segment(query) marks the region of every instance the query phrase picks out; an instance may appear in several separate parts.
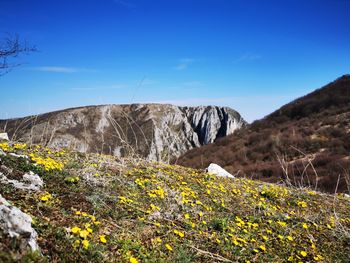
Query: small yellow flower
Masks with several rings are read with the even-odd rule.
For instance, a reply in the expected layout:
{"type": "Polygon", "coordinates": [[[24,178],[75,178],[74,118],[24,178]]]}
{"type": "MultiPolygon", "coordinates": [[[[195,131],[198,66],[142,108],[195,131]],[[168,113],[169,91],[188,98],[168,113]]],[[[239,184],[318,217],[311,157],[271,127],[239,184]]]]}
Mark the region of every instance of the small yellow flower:
{"type": "Polygon", "coordinates": [[[189,219],[190,217],[190,215],[188,214],[186,214],[184,215],[185,219],[189,219]]]}
{"type": "Polygon", "coordinates": [[[81,232],[79,233],[81,238],[82,238],[86,239],[89,234],[90,233],[86,230],[81,230],[83,231],[79,231],[81,232]]]}
{"type": "Polygon", "coordinates": [[[48,193],[46,194],[45,195],[41,197],[41,201],[44,201],[45,202],[52,198],[52,195],[48,193]]]}
{"type": "Polygon", "coordinates": [[[305,251],[300,251],[300,255],[304,257],[308,256],[307,255],[307,252],[305,251]]]}
{"type": "Polygon", "coordinates": [[[130,263],[138,263],[139,261],[135,258],[131,256],[129,260],[130,263]]]}
{"type": "Polygon", "coordinates": [[[177,230],[173,230],[175,231],[173,232],[182,238],[186,235],[184,233],[177,230]]]}
{"type": "Polygon", "coordinates": [[[130,262],[131,263],[138,263],[139,262],[136,258],[132,257],[131,256],[129,260],[130,262]]]}
{"type": "Polygon", "coordinates": [[[282,227],[284,227],[288,224],[285,222],[281,221],[277,221],[277,225],[278,224],[282,227]]]}
{"type": "Polygon", "coordinates": [[[85,239],[82,241],[82,244],[84,249],[88,249],[89,245],[89,241],[85,239]]]}
{"type": "Polygon", "coordinates": [[[74,249],[75,248],[78,248],[81,242],[79,241],[81,240],[75,240],[73,244],[74,249]]]}
{"type": "Polygon", "coordinates": [[[74,234],[75,234],[79,233],[81,229],[80,228],[75,226],[76,227],[71,228],[71,232],[74,234]]]}
{"type": "Polygon", "coordinates": [[[314,256],[314,258],[315,261],[319,261],[323,260],[323,257],[321,255],[318,255],[314,256]]]}
{"type": "Polygon", "coordinates": [[[308,225],[305,223],[304,222],[302,226],[304,229],[308,229],[308,225]]]}
{"type": "Polygon", "coordinates": [[[169,244],[165,244],[165,246],[169,251],[173,251],[173,249],[169,244]]]}
{"type": "Polygon", "coordinates": [[[259,248],[263,251],[265,252],[266,251],[266,247],[264,245],[260,245],[259,248]]]}
{"type": "Polygon", "coordinates": [[[287,238],[289,241],[293,241],[293,237],[291,236],[287,236],[287,238]]]}
{"type": "Polygon", "coordinates": [[[156,237],[158,238],[155,238],[155,242],[160,243],[162,243],[162,239],[160,237],[156,237]]]}
{"type": "Polygon", "coordinates": [[[101,235],[99,236],[100,242],[104,243],[108,242],[107,241],[105,237],[105,235],[101,235]]]}

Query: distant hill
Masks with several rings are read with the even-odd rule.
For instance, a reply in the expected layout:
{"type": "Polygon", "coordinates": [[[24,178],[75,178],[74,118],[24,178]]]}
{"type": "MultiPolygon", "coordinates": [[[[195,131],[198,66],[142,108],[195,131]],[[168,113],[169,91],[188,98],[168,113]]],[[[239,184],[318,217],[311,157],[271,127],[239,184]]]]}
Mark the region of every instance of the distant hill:
{"type": "Polygon", "coordinates": [[[291,184],[317,187],[322,190],[334,192],[339,178],[338,191],[350,191],[350,80],[350,75],[345,75],[322,88],[317,90],[286,105],[262,119],[233,134],[214,143],[200,148],[191,150],[177,160],[177,164],[198,168],[205,168],[212,162],[217,163],[232,173],[236,173],[240,175],[271,182],[285,181],[289,180],[291,184]]]}
{"type": "Polygon", "coordinates": [[[207,106],[195,107],[181,107],[164,104],[133,104],[129,105],[113,105],[91,106],[69,109],[23,118],[7,120],[0,120],[0,131],[7,131],[12,139],[30,143],[37,143],[53,147],[66,147],[83,152],[90,152],[110,154],[117,156],[137,156],[146,158],[150,160],[168,160],[176,157],[195,147],[214,142],[218,138],[228,135],[246,124],[238,112],[226,107],[207,106]]]}

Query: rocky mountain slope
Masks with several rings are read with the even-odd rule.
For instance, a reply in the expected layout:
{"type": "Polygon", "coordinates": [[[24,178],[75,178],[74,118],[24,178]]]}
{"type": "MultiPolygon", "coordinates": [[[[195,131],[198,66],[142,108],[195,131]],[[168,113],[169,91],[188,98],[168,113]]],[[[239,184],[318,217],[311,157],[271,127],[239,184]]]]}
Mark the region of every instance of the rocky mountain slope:
{"type": "Polygon", "coordinates": [[[246,124],[238,112],[226,107],[209,106],[205,107],[180,107],[171,105],[151,104],[133,104],[131,105],[113,105],[93,106],[69,109],[24,118],[0,121],[0,129],[9,133],[10,138],[29,143],[40,143],[44,145],[55,147],[68,147],[83,152],[108,153],[116,156],[137,155],[152,160],[169,160],[177,157],[190,149],[214,142],[218,138],[228,135],[246,124]]]}
{"type": "Polygon", "coordinates": [[[313,92],[286,105],[261,120],[257,121],[234,134],[219,140],[212,144],[196,149],[191,150],[179,158],[178,164],[198,168],[207,167],[209,163],[216,162],[230,172],[245,176],[270,182],[286,181],[295,185],[311,186],[320,189],[331,192],[337,191],[350,192],[350,75],[345,75],[324,87],[313,92]]]}
{"type": "Polygon", "coordinates": [[[165,164],[98,154],[86,154],[59,149],[47,148],[42,146],[0,141],[0,262],[220,262],[350,262],[350,198],[344,195],[329,195],[307,189],[298,189],[241,178],[223,178],[198,170],[165,164]]]}

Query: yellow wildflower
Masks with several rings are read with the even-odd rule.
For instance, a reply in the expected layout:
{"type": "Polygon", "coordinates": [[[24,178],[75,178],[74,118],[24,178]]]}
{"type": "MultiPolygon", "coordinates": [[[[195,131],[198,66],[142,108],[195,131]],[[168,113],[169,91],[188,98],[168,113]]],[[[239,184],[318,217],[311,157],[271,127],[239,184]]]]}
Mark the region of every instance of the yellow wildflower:
{"type": "Polygon", "coordinates": [[[105,235],[101,235],[99,236],[100,242],[104,243],[108,242],[107,241],[105,237],[105,235]]]}
{"type": "Polygon", "coordinates": [[[172,231],[177,235],[181,237],[182,238],[186,235],[184,233],[177,230],[172,231]]]}
{"type": "Polygon", "coordinates": [[[277,225],[278,224],[282,227],[284,227],[288,224],[285,222],[281,221],[277,221],[277,225]]]}
{"type": "Polygon", "coordinates": [[[89,241],[85,239],[82,241],[82,244],[84,249],[88,249],[89,245],[89,241]]]}
{"type": "Polygon", "coordinates": [[[305,251],[300,251],[300,255],[304,257],[308,256],[307,255],[307,252],[305,251]]]}
{"type": "Polygon", "coordinates": [[[314,258],[315,261],[319,261],[323,260],[323,257],[321,255],[318,255],[314,256],[314,258]]]}
{"type": "Polygon", "coordinates": [[[138,263],[138,260],[135,258],[131,256],[129,260],[130,263],[138,263]]]}
{"type": "Polygon", "coordinates": [[[79,233],[81,229],[80,228],[75,226],[76,227],[71,228],[71,232],[74,234],[75,234],[79,233]]]}
{"type": "Polygon", "coordinates": [[[86,239],[89,234],[90,233],[86,230],[82,230],[83,231],[80,231],[79,235],[81,236],[79,237],[86,239]]]}
{"type": "Polygon", "coordinates": [[[263,251],[265,252],[266,251],[266,247],[264,245],[260,245],[259,248],[263,251]]]}
{"type": "Polygon", "coordinates": [[[173,249],[168,243],[166,244],[165,245],[165,246],[169,251],[173,251],[173,249]]]}
{"type": "Polygon", "coordinates": [[[75,248],[79,247],[80,243],[81,243],[79,239],[77,240],[75,240],[73,244],[74,249],[75,248]]]}

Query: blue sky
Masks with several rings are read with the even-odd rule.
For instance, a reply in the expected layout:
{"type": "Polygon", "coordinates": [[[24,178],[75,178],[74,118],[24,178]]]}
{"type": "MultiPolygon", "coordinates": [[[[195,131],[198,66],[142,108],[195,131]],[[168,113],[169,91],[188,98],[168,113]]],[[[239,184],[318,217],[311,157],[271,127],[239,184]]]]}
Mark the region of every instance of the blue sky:
{"type": "Polygon", "coordinates": [[[70,107],[95,104],[150,102],[171,103],[181,105],[216,105],[229,106],[237,110],[249,121],[261,118],[284,104],[321,86],[350,71],[350,1],[346,0],[199,0],[49,0],[0,0],[0,36],[17,33],[21,38],[37,46],[39,52],[17,58],[15,62],[24,64],[0,78],[0,118],[18,117],[70,107]]]}

